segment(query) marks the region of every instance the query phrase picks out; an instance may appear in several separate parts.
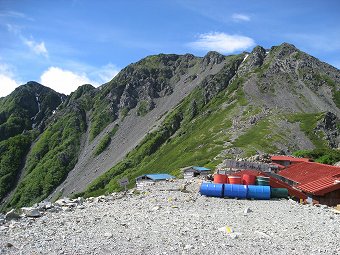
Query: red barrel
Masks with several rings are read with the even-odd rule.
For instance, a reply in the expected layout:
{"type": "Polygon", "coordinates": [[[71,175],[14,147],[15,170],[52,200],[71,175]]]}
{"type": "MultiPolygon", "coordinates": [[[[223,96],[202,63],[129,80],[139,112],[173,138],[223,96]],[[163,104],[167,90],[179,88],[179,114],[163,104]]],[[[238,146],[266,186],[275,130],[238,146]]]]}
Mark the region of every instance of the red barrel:
{"type": "Polygon", "coordinates": [[[242,180],[240,176],[228,176],[229,184],[242,184],[242,180]]]}
{"type": "Polygon", "coordinates": [[[227,175],[221,174],[215,174],[214,177],[214,183],[219,183],[223,184],[228,183],[228,179],[227,175]]]}
{"type": "Polygon", "coordinates": [[[243,186],[244,185],[255,185],[256,180],[256,176],[248,174],[243,174],[242,179],[243,186]]]}

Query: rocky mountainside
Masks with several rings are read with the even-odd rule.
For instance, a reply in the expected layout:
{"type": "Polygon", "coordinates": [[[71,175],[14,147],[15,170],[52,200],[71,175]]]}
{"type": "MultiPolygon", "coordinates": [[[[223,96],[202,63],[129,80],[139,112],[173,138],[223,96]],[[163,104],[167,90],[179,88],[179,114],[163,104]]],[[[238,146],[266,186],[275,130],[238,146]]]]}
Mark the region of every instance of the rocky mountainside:
{"type": "MultiPolygon", "coordinates": [[[[63,195],[71,195],[80,192],[86,196],[101,194],[119,189],[117,180],[128,176],[133,186],[133,178],[147,172],[167,172],[178,175],[181,167],[193,165],[217,166],[225,157],[240,157],[263,153],[291,153],[298,150],[331,150],[337,158],[340,141],[339,131],[340,103],[340,71],[297,49],[292,45],[285,43],[267,50],[257,45],[251,53],[228,56],[224,56],[216,52],[209,52],[205,57],[196,57],[190,54],[183,55],[163,54],[148,57],[123,69],[114,79],[98,88],[86,85],[80,87],[68,97],[56,96],[52,105],[46,107],[37,103],[25,107],[27,123],[17,125],[21,128],[0,142],[1,167],[0,180],[6,180],[8,172],[11,176],[22,175],[10,185],[0,185],[4,207],[21,206],[37,202],[47,197],[54,199],[63,195]],[[10,159],[7,152],[18,147],[22,148],[15,157],[10,159]],[[7,144],[12,138],[17,142],[13,148],[7,144]]],[[[10,96],[0,99],[0,123],[4,123],[9,98],[18,92],[13,92],[10,96]]],[[[33,101],[39,92],[32,92],[33,101]]]]}

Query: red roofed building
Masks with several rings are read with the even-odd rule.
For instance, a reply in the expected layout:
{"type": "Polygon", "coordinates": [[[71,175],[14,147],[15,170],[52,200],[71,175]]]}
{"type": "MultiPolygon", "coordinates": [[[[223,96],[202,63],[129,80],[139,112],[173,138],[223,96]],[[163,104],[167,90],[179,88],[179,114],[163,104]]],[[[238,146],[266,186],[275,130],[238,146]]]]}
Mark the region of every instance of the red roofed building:
{"type": "Polygon", "coordinates": [[[300,163],[304,162],[308,162],[311,160],[307,158],[298,158],[290,156],[278,155],[272,155],[271,158],[272,162],[280,165],[287,166],[291,165],[292,164],[300,163]]]}
{"type": "Polygon", "coordinates": [[[312,162],[304,162],[295,164],[294,164],[283,170],[278,173],[278,174],[286,179],[288,183],[292,184],[296,188],[306,193],[308,202],[318,203],[325,204],[331,206],[335,205],[340,204],[340,167],[328,165],[312,162]]]}

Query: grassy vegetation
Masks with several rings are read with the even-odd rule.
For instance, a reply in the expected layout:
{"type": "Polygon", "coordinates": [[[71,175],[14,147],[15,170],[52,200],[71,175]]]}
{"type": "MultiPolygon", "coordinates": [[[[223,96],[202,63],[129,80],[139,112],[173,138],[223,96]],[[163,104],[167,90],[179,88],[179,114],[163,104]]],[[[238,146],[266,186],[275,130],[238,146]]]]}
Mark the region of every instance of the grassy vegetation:
{"type": "Polygon", "coordinates": [[[265,72],[269,69],[271,63],[270,62],[269,60],[268,62],[263,64],[262,66],[255,69],[254,71],[257,75],[258,78],[262,78],[263,77],[265,72]]]}
{"type": "Polygon", "coordinates": [[[2,141],[21,133],[26,129],[31,129],[31,123],[29,119],[26,116],[24,112],[17,112],[10,114],[10,115],[5,122],[0,125],[0,141],[2,141]]]}
{"type": "Polygon", "coordinates": [[[337,107],[340,108],[340,89],[339,91],[335,91],[333,94],[333,99],[337,107]]]}
{"type": "Polygon", "coordinates": [[[300,124],[300,128],[307,136],[312,142],[315,146],[317,148],[326,148],[328,147],[323,139],[322,140],[321,134],[316,134],[314,130],[316,128],[317,122],[323,118],[324,114],[322,113],[296,113],[298,114],[294,114],[288,115],[286,116],[288,121],[292,123],[299,122],[300,124]]]}
{"type": "Polygon", "coordinates": [[[137,115],[140,116],[144,116],[148,113],[149,109],[149,103],[146,101],[141,101],[139,104],[137,111],[137,115]]]}
{"type": "Polygon", "coordinates": [[[113,115],[109,110],[105,109],[102,110],[101,114],[94,115],[94,116],[91,121],[90,137],[90,141],[91,141],[107,126],[110,122],[114,120],[114,116],[113,115]]]}
{"type": "Polygon", "coordinates": [[[331,165],[335,163],[340,161],[340,151],[336,149],[332,149],[326,148],[327,149],[322,149],[318,148],[320,149],[308,150],[300,150],[293,153],[294,156],[301,157],[306,157],[311,159],[317,162],[325,164],[329,164],[331,165]]]}
{"type": "Polygon", "coordinates": [[[87,84],[79,87],[78,88],[76,91],[71,93],[69,100],[77,101],[79,104],[83,106],[85,110],[89,111],[92,109],[93,105],[93,99],[95,95],[95,89],[92,85],[88,84],[87,84]]]}
{"type": "Polygon", "coordinates": [[[298,52],[293,53],[292,57],[296,60],[300,60],[303,56],[302,52],[298,51],[298,52]]]}
{"type": "Polygon", "coordinates": [[[245,156],[249,156],[253,155],[258,151],[265,151],[269,153],[273,153],[277,150],[276,146],[273,144],[277,141],[281,141],[283,138],[283,136],[279,134],[273,134],[273,129],[275,128],[275,124],[274,124],[267,119],[263,119],[250,128],[247,132],[240,136],[236,139],[232,146],[240,148],[244,150],[245,156]]]}
{"type": "Polygon", "coordinates": [[[94,152],[94,156],[98,156],[99,155],[107,148],[111,141],[111,136],[108,134],[106,134],[101,140],[97,146],[94,152]]]}
{"type": "Polygon", "coordinates": [[[20,207],[30,205],[47,197],[54,188],[61,183],[68,173],[76,164],[79,150],[81,136],[85,129],[85,112],[72,110],[59,119],[42,134],[39,139],[34,145],[28,156],[26,163],[26,174],[22,181],[18,186],[12,198],[7,205],[8,208],[13,207],[20,207]]]}
{"type": "Polygon", "coordinates": [[[20,169],[22,168],[23,162],[27,153],[31,143],[35,135],[32,131],[31,133],[21,134],[10,138],[4,141],[0,142],[0,200],[2,200],[7,193],[10,192],[13,187],[15,181],[20,169]]]}
{"type": "Polygon", "coordinates": [[[124,118],[128,115],[129,111],[130,110],[126,107],[122,108],[124,109],[121,109],[120,113],[122,117],[123,118],[124,118]]]}
{"type": "Polygon", "coordinates": [[[102,139],[97,146],[94,152],[94,156],[98,156],[99,155],[104,151],[106,150],[106,149],[109,145],[111,141],[111,138],[114,136],[118,129],[118,124],[116,124],[112,130],[102,138],[102,139]]]}

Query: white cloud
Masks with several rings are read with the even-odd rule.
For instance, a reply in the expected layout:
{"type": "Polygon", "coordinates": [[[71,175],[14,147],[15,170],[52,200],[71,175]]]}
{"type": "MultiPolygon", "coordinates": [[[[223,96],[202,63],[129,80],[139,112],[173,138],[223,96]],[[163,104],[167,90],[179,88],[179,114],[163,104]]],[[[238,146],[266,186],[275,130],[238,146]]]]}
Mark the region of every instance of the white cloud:
{"type": "Polygon", "coordinates": [[[4,74],[0,74],[0,97],[3,97],[9,95],[15,88],[19,86],[19,85],[15,80],[8,76],[4,74]]]}
{"type": "Polygon", "coordinates": [[[43,56],[48,57],[48,52],[44,41],[38,42],[33,39],[31,35],[31,37],[30,39],[26,38],[21,32],[21,28],[17,26],[9,24],[7,24],[7,27],[8,31],[19,37],[23,44],[29,47],[29,49],[33,52],[38,55],[42,55],[43,56]]]}
{"type": "Polygon", "coordinates": [[[213,32],[209,33],[202,34],[198,36],[198,40],[189,44],[189,45],[195,49],[202,50],[208,50],[208,51],[212,50],[217,51],[223,53],[231,53],[242,50],[245,50],[255,45],[255,43],[253,39],[249,37],[238,35],[231,35],[224,33],[213,32]]]}
{"type": "Polygon", "coordinates": [[[1,63],[0,64],[0,97],[3,97],[9,95],[14,89],[20,85],[20,82],[16,81],[13,76],[13,74],[8,65],[1,63]]]}
{"type": "MultiPolygon", "coordinates": [[[[116,76],[119,70],[116,66],[110,63],[101,67],[95,67],[79,63],[69,70],[54,66],[50,67],[41,74],[39,82],[44,85],[49,87],[57,91],[65,94],[69,94],[74,91],[80,86],[86,84],[91,84],[96,87],[97,87],[104,83],[108,82],[115,76],[116,76]]],[[[4,97],[11,93],[14,89],[20,85],[26,83],[20,81],[17,76],[14,75],[15,68],[6,64],[0,61],[0,97],[4,97]]]]}
{"type": "Polygon", "coordinates": [[[38,55],[42,55],[46,57],[48,56],[48,52],[43,41],[40,43],[36,42],[33,40],[29,40],[25,38],[23,38],[23,40],[24,44],[28,46],[32,51],[38,55]]]}
{"type": "Polygon", "coordinates": [[[40,83],[53,89],[56,91],[67,94],[69,94],[74,91],[80,86],[86,84],[91,84],[95,86],[96,86],[100,85],[98,83],[90,80],[85,73],[81,73],[81,74],[73,72],[68,70],[64,70],[58,67],[51,67],[43,73],[40,78],[40,83]]]}
{"type": "Polygon", "coordinates": [[[243,14],[238,13],[234,13],[232,16],[232,18],[235,22],[250,21],[250,16],[243,14]]]}
{"type": "Polygon", "coordinates": [[[96,70],[91,73],[91,77],[94,77],[100,83],[105,83],[109,81],[115,76],[118,74],[119,70],[116,66],[110,63],[96,70]]]}
{"type": "Polygon", "coordinates": [[[0,11],[0,17],[11,18],[21,19],[25,19],[31,21],[33,21],[33,18],[29,17],[23,13],[15,11],[0,11]]]}
{"type": "Polygon", "coordinates": [[[83,70],[80,72],[74,71],[62,69],[63,68],[53,66],[44,71],[40,78],[40,83],[53,89],[61,93],[68,94],[75,91],[79,86],[86,84],[90,84],[96,87],[111,80],[119,71],[117,67],[110,63],[99,68],[83,65],[78,65],[76,69],[79,70],[83,70]]]}

